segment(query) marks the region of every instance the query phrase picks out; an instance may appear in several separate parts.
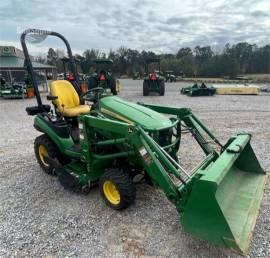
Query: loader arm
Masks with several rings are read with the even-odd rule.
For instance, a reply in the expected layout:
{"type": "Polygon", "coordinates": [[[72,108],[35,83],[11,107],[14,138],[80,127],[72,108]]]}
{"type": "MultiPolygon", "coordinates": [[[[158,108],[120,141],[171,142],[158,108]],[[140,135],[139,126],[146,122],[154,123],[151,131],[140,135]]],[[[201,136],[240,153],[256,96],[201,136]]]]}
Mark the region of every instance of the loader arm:
{"type": "Polygon", "coordinates": [[[186,108],[167,107],[155,105],[151,105],[142,103],[139,102],[138,104],[142,105],[151,109],[157,112],[164,114],[177,116],[177,118],[183,122],[184,122],[186,129],[190,131],[190,132],[194,137],[205,153],[207,155],[208,155],[215,152],[211,144],[217,144],[222,150],[224,147],[208,128],[192,113],[190,109],[186,108]]]}
{"type": "MultiPolygon", "coordinates": [[[[110,120],[105,118],[100,118],[94,117],[89,115],[80,117],[80,122],[84,124],[84,128],[94,128],[97,130],[101,130],[105,128],[108,131],[112,133],[120,133],[121,137],[112,140],[102,141],[96,142],[95,145],[112,145],[116,143],[128,143],[133,145],[133,151],[125,152],[126,153],[121,152],[111,155],[112,158],[121,157],[132,155],[140,156],[143,163],[145,169],[151,178],[155,183],[159,185],[169,199],[174,203],[178,201],[180,197],[179,192],[176,185],[172,180],[169,175],[169,173],[173,174],[174,173],[179,177],[181,176],[175,168],[170,161],[162,152],[158,150],[153,139],[147,135],[144,131],[140,126],[136,126],[130,125],[126,123],[115,121],[110,120]],[[162,166],[160,161],[161,157],[170,169],[169,172],[162,166]],[[144,153],[148,153],[149,155],[144,155],[144,153]]],[[[85,139],[82,144],[82,149],[90,149],[88,138],[87,140],[87,133],[84,134],[85,139]]],[[[101,155],[93,154],[95,158],[104,159],[106,156],[101,157],[101,155]]],[[[88,151],[84,151],[85,155],[88,155],[88,151]]],[[[86,161],[89,157],[83,157],[86,161]]]]}
{"type": "MultiPolygon", "coordinates": [[[[80,117],[86,127],[93,128],[100,130],[104,129],[118,136],[114,139],[101,141],[94,144],[98,145],[124,143],[133,147],[127,152],[120,152],[101,157],[95,154],[91,157],[102,159],[135,156],[139,156],[143,168],[155,184],[159,186],[181,215],[181,221],[184,229],[195,236],[213,243],[230,248],[240,253],[245,254],[247,250],[258,213],[261,199],[263,195],[263,189],[266,182],[266,174],[261,167],[250,145],[251,136],[247,134],[241,134],[231,137],[223,146],[206,127],[193,115],[189,109],[166,108],[158,106],[146,105],[150,108],[158,112],[177,116],[195,138],[206,154],[205,159],[194,169],[188,173],[170,155],[165,148],[160,146],[142,126],[129,124],[100,117],[95,117],[88,115],[80,117]],[[212,147],[213,142],[221,147],[220,152],[215,151],[212,147]],[[204,137],[209,137],[210,141],[204,137]]],[[[87,144],[87,134],[83,144],[86,150],[90,148],[87,144]]],[[[88,151],[83,151],[86,155],[88,151]]]]}
{"type": "MultiPolygon", "coordinates": [[[[134,154],[141,157],[143,167],[152,180],[161,188],[169,200],[176,205],[179,212],[183,212],[183,205],[186,201],[189,185],[192,181],[192,175],[190,175],[166,152],[164,148],[158,145],[152,137],[140,126],[131,125],[123,122],[115,121],[101,117],[94,117],[90,115],[85,115],[80,117],[80,123],[82,123],[84,128],[84,140],[81,145],[81,148],[87,150],[91,147],[89,143],[91,139],[88,139],[87,130],[91,130],[92,127],[96,130],[100,130],[105,129],[113,134],[117,133],[120,137],[110,140],[105,140],[94,143],[98,146],[112,145],[116,143],[130,143],[134,148],[128,152],[121,152],[108,155],[100,155],[93,153],[92,156],[97,159],[105,160],[107,158],[127,157],[134,154]]],[[[210,153],[204,161],[196,167],[196,170],[202,169],[206,167],[217,158],[216,153],[210,153]]],[[[89,159],[87,151],[82,151],[86,156],[82,157],[85,160],[89,159]]]]}

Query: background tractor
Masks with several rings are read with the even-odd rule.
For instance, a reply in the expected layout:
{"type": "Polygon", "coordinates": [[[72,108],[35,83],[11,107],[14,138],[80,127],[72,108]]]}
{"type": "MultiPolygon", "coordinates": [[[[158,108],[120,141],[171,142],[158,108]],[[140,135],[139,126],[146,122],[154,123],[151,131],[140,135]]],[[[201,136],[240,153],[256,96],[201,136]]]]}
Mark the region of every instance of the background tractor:
{"type": "MultiPolygon", "coordinates": [[[[63,69],[63,78],[60,79],[63,79],[71,81],[74,80],[74,76],[70,71],[69,59],[68,57],[64,57],[62,58],[61,58],[63,69]]],[[[80,59],[79,59],[75,57],[74,56],[74,60],[76,65],[76,71],[78,75],[79,81],[84,81],[85,79],[83,74],[78,73],[78,65],[80,61],[80,59]]]]}
{"type": "MultiPolygon", "coordinates": [[[[63,76],[59,77],[59,79],[64,79],[76,84],[77,82],[74,75],[70,70],[70,59],[67,57],[66,57],[61,58],[61,59],[63,67],[63,76]]],[[[88,84],[87,84],[85,76],[82,74],[78,73],[78,65],[80,61],[81,60],[73,56],[75,64],[76,65],[75,68],[77,74],[77,78],[79,81],[77,87],[81,87],[80,88],[83,93],[87,91],[88,89],[88,84]]]]}
{"type": "Polygon", "coordinates": [[[154,92],[158,93],[160,96],[164,96],[165,92],[165,84],[164,77],[161,76],[160,67],[160,59],[158,58],[147,59],[145,66],[145,76],[143,82],[143,96],[147,96],[150,94],[148,93],[154,92]],[[155,70],[156,66],[158,66],[158,70],[155,70]]]}
{"type": "Polygon", "coordinates": [[[117,95],[117,94],[119,90],[117,86],[116,80],[113,75],[110,67],[112,66],[113,62],[111,59],[97,59],[92,62],[95,64],[95,72],[89,77],[88,86],[89,84],[89,89],[93,89],[97,87],[100,87],[104,89],[110,89],[113,95],[117,95]]]}
{"type": "Polygon", "coordinates": [[[166,71],[165,72],[165,78],[166,82],[176,82],[176,77],[174,71],[168,70],[166,71]]]}
{"type": "MultiPolygon", "coordinates": [[[[37,105],[26,109],[28,115],[34,115],[34,127],[42,134],[35,139],[34,148],[37,160],[44,172],[57,176],[60,182],[65,188],[75,191],[89,192],[92,186],[98,185],[101,197],[109,207],[118,210],[123,209],[134,203],[136,196],[135,178],[139,176],[147,182],[158,186],[176,208],[180,215],[180,219],[184,229],[195,236],[215,244],[227,247],[241,253],[246,253],[259,208],[265,182],[267,178],[256,157],[250,144],[251,135],[242,133],[232,137],[223,145],[198,118],[188,108],[168,107],[129,102],[107,93],[100,87],[94,88],[83,94],[76,88],[76,84],[72,84],[66,80],[53,81],[50,86],[50,94],[47,98],[53,105],[43,105],[34,76],[32,65],[25,42],[26,33],[35,33],[34,28],[22,34],[21,41],[26,60],[28,72],[32,78],[37,100],[37,105]],[[179,163],[177,154],[179,150],[182,133],[192,135],[206,156],[192,171],[187,171],[179,163]],[[84,100],[89,101],[89,105],[83,104],[84,100]]],[[[71,61],[71,70],[75,72],[75,64],[69,44],[63,36],[55,32],[43,31],[44,34],[58,37],[64,41],[71,61]]],[[[42,33],[39,29],[36,33],[42,33]]]]}

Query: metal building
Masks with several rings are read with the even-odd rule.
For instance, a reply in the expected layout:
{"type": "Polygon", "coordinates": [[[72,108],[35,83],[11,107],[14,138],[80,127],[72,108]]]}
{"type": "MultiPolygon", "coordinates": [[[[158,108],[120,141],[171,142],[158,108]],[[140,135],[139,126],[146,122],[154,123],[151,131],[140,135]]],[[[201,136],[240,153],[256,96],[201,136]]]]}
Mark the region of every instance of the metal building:
{"type": "MultiPolygon", "coordinates": [[[[0,46],[0,71],[1,77],[4,77],[7,82],[16,82],[20,83],[24,82],[26,77],[26,73],[24,67],[24,56],[22,50],[19,49],[12,46],[0,46]]],[[[48,86],[47,79],[56,79],[57,72],[56,71],[56,67],[36,62],[33,62],[33,67],[40,85],[47,91],[48,86]]]]}

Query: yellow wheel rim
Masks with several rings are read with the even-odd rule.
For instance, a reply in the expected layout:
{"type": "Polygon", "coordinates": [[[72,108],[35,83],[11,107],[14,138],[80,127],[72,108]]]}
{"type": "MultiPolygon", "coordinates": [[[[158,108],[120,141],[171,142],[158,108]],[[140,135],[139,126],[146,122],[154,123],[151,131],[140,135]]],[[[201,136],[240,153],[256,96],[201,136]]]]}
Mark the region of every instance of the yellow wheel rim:
{"type": "Polygon", "coordinates": [[[120,196],[119,192],[116,187],[115,184],[108,180],[103,183],[103,191],[105,196],[108,201],[114,205],[116,205],[120,203],[120,196]]]}
{"type": "Polygon", "coordinates": [[[48,157],[48,153],[47,149],[44,145],[40,145],[38,149],[39,157],[43,164],[43,165],[48,166],[49,166],[49,164],[45,162],[44,157],[48,157]]]}

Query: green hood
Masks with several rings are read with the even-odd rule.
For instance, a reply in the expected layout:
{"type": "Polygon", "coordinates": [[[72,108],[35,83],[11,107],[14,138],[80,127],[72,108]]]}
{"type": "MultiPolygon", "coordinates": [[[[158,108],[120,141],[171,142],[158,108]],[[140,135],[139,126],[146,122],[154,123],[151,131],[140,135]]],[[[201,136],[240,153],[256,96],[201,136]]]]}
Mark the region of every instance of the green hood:
{"type": "Polygon", "coordinates": [[[100,100],[100,110],[105,116],[109,117],[128,123],[132,124],[141,125],[144,129],[153,130],[169,127],[172,125],[171,120],[165,116],[150,109],[140,105],[131,102],[125,101],[115,96],[108,96],[110,97],[105,97],[100,100]]]}

